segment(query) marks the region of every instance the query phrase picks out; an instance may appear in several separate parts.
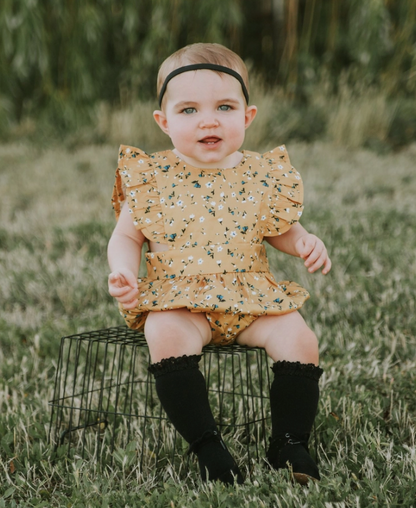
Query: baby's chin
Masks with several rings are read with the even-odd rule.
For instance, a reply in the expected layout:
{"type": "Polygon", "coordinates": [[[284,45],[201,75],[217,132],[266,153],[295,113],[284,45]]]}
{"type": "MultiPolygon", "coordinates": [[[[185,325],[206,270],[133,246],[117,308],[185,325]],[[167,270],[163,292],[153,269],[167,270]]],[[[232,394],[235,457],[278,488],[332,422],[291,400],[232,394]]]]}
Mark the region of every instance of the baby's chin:
{"type": "Polygon", "coordinates": [[[241,162],[243,155],[240,151],[236,151],[229,154],[225,154],[218,153],[218,149],[212,148],[210,142],[200,143],[200,145],[202,150],[201,157],[198,157],[193,154],[185,154],[174,148],[173,153],[187,164],[203,169],[225,169],[234,167],[241,162]]]}

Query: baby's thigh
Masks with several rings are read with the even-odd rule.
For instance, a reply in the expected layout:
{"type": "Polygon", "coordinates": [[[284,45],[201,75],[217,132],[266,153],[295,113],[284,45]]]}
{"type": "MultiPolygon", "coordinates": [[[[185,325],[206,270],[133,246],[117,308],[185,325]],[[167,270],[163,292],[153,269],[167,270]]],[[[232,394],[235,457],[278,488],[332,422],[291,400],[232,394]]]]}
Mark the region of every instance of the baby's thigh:
{"type": "Polygon", "coordinates": [[[247,328],[238,335],[237,342],[242,345],[246,345],[252,347],[266,347],[266,344],[271,341],[280,342],[286,341],[295,342],[299,340],[310,339],[316,338],[314,334],[307,325],[299,312],[295,311],[290,313],[281,315],[265,315],[258,318],[247,328]]]}
{"type": "Polygon", "coordinates": [[[187,355],[200,354],[204,346],[210,342],[211,338],[211,331],[208,322],[204,313],[193,313],[185,309],[179,309],[155,312],[149,312],[145,325],[144,331],[153,363],[165,358],[187,355]]]}
{"type": "Polygon", "coordinates": [[[237,337],[237,343],[251,347],[260,347],[264,348],[269,356],[275,361],[286,361],[306,363],[312,363],[318,366],[319,358],[318,342],[315,335],[308,327],[299,313],[296,311],[288,314],[277,316],[261,316],[237,337]]]}

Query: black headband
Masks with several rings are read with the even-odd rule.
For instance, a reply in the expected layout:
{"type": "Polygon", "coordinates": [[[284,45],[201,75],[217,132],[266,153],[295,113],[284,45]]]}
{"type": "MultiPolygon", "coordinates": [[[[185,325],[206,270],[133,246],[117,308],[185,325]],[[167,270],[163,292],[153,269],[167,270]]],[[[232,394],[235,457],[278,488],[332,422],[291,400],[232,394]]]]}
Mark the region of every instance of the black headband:
{"type": "Polygon", "coordinates": [[[170,80],[176,76],[182,73],[194,70],[205,69],[226,73],[234,77],[240,82],[247,104],[249,103],[249,95],[245,84],[240,74],[230,68],[219,65],[207,63],[202,63],[200,64],[196,64],[188,65],[180,67],[169,73],[164,82],[159,95],[159,102],[160,108],[162,101],[163,97],[166,91],[167,86],[170,80]]]}

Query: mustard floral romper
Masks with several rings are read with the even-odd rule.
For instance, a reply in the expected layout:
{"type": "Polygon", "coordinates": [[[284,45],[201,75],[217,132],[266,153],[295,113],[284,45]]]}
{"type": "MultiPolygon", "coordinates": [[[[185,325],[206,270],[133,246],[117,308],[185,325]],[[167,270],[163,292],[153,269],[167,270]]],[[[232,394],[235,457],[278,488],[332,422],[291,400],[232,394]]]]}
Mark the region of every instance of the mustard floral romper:
{"type": "Polygon", "coordinates": [[[270,271],[263,241],[264,236],[275,236],[286,232],[292,224],[298,221],[302,213],[303,188],[300,175],[291,165],[284,145],[262,155],[243,150],[243,157],[238,166],[228,169],[201,169],[185,163],[170,150],[155,153],[150,155],[137,148],[121,145],[112,202],[117,218],[125,200],[135,226],[148,240],[168,245],[170,250],[162,252],[146,252],[148,277],[138,279],[140,293],[137,308],[128,311],[120,305],[120,310],[128,326],[134,329],[143,328],[148,312],[185,308],[193,312],[204,312],[212,328],[212,343],[220,345],[233,343],[237,335],[259,316],[285,314],[300,308],[309,296],[305,289],[291,281],[276,282],[270,271]]]}

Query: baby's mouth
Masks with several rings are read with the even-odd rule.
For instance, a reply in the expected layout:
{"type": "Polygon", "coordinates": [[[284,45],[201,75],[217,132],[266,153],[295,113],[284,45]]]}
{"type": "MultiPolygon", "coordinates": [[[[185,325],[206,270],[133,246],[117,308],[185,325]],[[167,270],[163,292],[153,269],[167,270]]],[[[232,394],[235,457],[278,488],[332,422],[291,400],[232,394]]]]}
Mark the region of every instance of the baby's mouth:
{"type": "Polygon", "coordinates": [[[201,143],[209,145],[214,145],[222,140],[220,138],[216,136],[208,136],[198,141],[201,143]]]}

